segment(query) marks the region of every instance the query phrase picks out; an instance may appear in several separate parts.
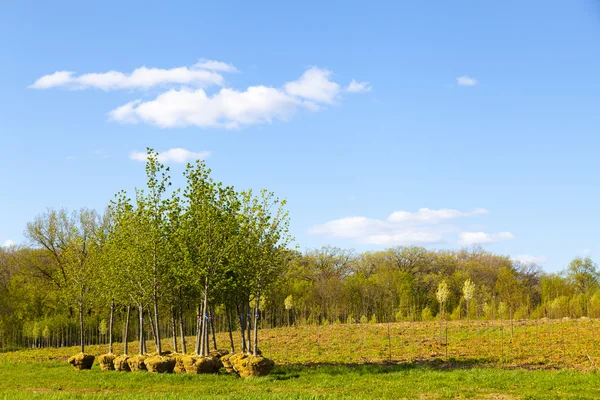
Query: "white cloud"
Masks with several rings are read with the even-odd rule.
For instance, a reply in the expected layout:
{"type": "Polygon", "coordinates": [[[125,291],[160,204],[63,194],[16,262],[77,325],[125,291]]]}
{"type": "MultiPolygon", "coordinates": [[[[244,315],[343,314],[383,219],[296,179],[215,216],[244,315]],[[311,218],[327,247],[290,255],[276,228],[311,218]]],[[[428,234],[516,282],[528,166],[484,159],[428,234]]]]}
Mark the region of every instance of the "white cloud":
{"type": "Polygon", "coordinates": [[[333,237],[353,239],[359,243],[383,245],[431,244],[448,242],[447,233],[456,232],[457,228],[440,224],[450,220],[460,218],[485,214],[487,210],[480,208],[470,211],[461,211],[450,209],[443,209],[435,210],[423,208],[415,212],[396,211],[389,215],[387,219],[381,220],[358,216],[339,219],[311,227],[309,233],[333,237]]]}
{"type": "Polygon", "coordinates": [[[354,78],[346,88],[346,91],[352,93],[368,92],[372,90],[371,89],[369,82],[357,82],[354,78]]]}
{"type": "Polygon", "coordinates": [[[592,252],[591,249],[583,249],[581,252],[581,254],[585,257],[586,257],[590,256],[592,252]]]}
{"type": "Polygon", "coordinates": [[[314,67],[306,71],[298,80],[286,83],[284,87],[286,93],[290,95],[321,103],[333,103],[340,92],[340,85],[329,80],[332,73],[325,69],[314,67]]]}
{"type": "Polygon", "coordinates": [[[7,240],[3,243],[3,247],[8,248],[15,246],[16,246],[16,242],[15,242],[11,240],[7,240]]]}
{"type": "Polygon", "coordinates": [[[244,91],[224,88],[211,96],[202,89],[172,89],[149,101],[136,100],[117,108],[109,113],[110,119],[124,123],[147,123],[166,128],[188,126],[235,128],[248,125],[270,123],[276,120],[287,120],[300,109],[318,110],[321,104],[331,104],[338,95],[340,86],[336,83],[328,80],[329,71],[312,68],[304,73],[299,80],[285,84],[283,89],[264,86],[250,86],[244,91]]]}
{"type": "Polygon", "coordinates": [[[72,71],[58,71],[52,74],[43,76],[33,83],[29,88],[40,89],[47,89],[65,86],[72,89],[85,89],[92,88],[105,90],[130,89],[147,89],[155,86],[168,85],[187,85],[204,87],[214,85],[223,85],[224,79],[220,73],[203,69],[181,67],[166,69],[140,67],[128,74],[116,71],[110,71],[103,73],[89,73],[77,76],[72,71]]]}
{"type": "MultiPolygon", "coordinates": [[[[193,152],[183,148],[173,148],[164,152],[160,152],[158,156],[158,161],[161,163],[177,163],[181,164],[197,160],[205,159],[211,155],[211,151],[193,152]]],[[[140,161],[145,162],[147,159],[147,153],[143,152],[131,151],[129,158],[136,161],[140,161]]]]}
{"type": "Polygon", "coordinates": [[[473,86],[478,84],[478,81],[474,78],[473,78],[466,76],[459,76],[461,77],[457,77],[456,80],[457,84],[461,86],[473,86]]]}
{"type": "Polygon", "coordinates": [[[236,67],[230,64],[223,62],[212,60],[205,60],[203,59],[193,66],[202,69],[217,71],[234,73],[232,72],[239,72],[236,67]]]}
{"type": "MultiPolygon", "coordinates": [[[[192,67],[182,67],[167,69],[140,67],[129,73],[114,71],[78,75],[70,71],[59,71],[52,74],[43,76],[29,87],[39,89],[47,89],[61,87],[72,89],[85,89],[92,88],[105,90],[128,89],[148,89],[154,87],[163,87],[163,91],[153,99],[146,100],[136,99],[117,107],[108,113],[109,119],[122,123],[145,123],[167,128],[188,126],[207,127],[234,128],[255,124],[267,124],[277,120],[287,120],[299,110],[319,111],[328,105],[337,103],[342,92],[341,85],[331,80],[332,71],[315,67],[306,70],[299,79],[285,83],[282,87],[273,87],[265,85],[254,85],[242,90],[224,87],[217,91],[207,92],[206,88],[210,86],[223,86],[224,79],[221,73],[238,71],[233,65],[224,62],[212,60],[201,60],[192,67]]],[[[369,91],[368,83],[353,80],[348,87],[349,92],[369,91]]]]}
{"type": "Polygon", "coordinates": [[[464,245],[483,244],[492,243],[497,242],[501,240],[510,240],[516,238],[513,234],[509,232],[503,232],[491,234],[483,232],[461,232],[459,235],[459,243],[464,245]]]}
{"type": "Polygon", "coordinates": [[[427,223],[437,223],[446,220],[463,217],[480,215],[488,213],[488,210],[481,208],[466,212],[464,212],[452,209],[446,209],[432,210],[428,208],[420,208],[417,212],[397,211],[393,212],[388,218],[389,221],[396,222],[407,222],[411,221],[427,223]]]}
{"type": "Polygon", "coordinates": [[[543,263],[548,259],[544,256],[535,256],[526,254],[523,254],[512,257],[513,260],[524,264],[538,264],[538,265],[543,263]]]}

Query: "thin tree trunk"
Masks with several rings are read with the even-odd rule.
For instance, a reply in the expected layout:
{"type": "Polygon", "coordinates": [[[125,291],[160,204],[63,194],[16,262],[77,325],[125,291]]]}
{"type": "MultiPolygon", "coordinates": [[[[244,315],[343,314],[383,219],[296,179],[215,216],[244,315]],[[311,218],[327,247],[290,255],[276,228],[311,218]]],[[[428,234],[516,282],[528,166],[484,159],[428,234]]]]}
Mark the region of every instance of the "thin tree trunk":
{"type": "Polygon", "coordinates": [[[195,356],[196,355],[200,355],[200,345],[201,325],[201,302],[197,307],[196,331],[195,356]]]}
{"type": "Polygon", "coordinates": [[[109,339],[109,354],[112,354],[113,346],[113,337],[112,333],[113,329],[114,313],[115,306],[114,299],[112,299],[111,302],[110,316],[109,323],[109,333],[108,331],[109,339]]]}
{"type": "Polygon", "coordinates": [[[83,310],[83,305],[80,301],[79,308],[79,313],[80,333],[80,338],[81,352],[84,353],[85,344],[84,343],[84,329],[83,310]]]}
{"type": "Polygon", "coordinates": [[[247,348],[246,346],[245,335],[245,325],[243,313],[243,307],[241,311],[239,305],[240,304],[236,305],[236,308],[240,322],[241,345],[242,351],[242,352],[246,352],[247,348]]]}
{"type": "MultiPolygon", "coordinates": [[[[158,299],[157,290],[155,286],[153,296],[155,323],[154,331],[156,343],[156,350],[159,356],[162,355],[162,346],[161,342],[159,318],[158,299]]],[[[152,318],[151,321],[152,324],[152,318]]]]}
{"type": "Polygon", "coordinates": [[[206,280],[204,289],[204,293],[203,306],[201,318],[202,318],[201,343],[201,356],[208,356],[207,352],[208,346],[207,340],[208,325],[206,319],[207,314],[208,284],[208,280],[206,280]]]}
{"type": "Polygon", "coordinates": [[[251,311],[251,307],[249,303],[248,302],[247,326],[247,333],[248,353],[252,352],[252,345],[251,336],[252,324],[251,311]]]}
{"type": "Polygon", "coordinates": [[[184,318],[181,303],[179,305],[179,315],[180,331],[182,343],[182,353],[185,354],[187,353],[187,349],[185,339],[185,335],[184,318]]]}
{"type": "Polygon", "coordinates": [[[176,322],[177,318],[175,308],[171,306],[172,316],[172,334],[174,353],[178,353],[177,332],[176,322]]]}
{"type": "Polygon", "coordinates": [[[228,307],[226,305],[226,309],[225,307],[227,321],[230,344],[230,346],[231,354],[235,353],[235,349],[232,331],[232,325],[230,315],[230,311],[228,307]]]}
{"type": "Polygon", "coordinates": [[[214,313],[212,307],[210,309],[210,325],[212,333],[213,349],[216,350],[217,350],[216,336],[215,332],[214,319],[214,313]]]}
{"type": "Polygon", "coordinates": [[[254,330],[253,355],[255,356],[257,355],[258,347],[258,324],[259,310],[260,294],[257,294],[255,305],[254,324],[254,330]]]}
{"type": "Polygon", "coordinates": [[[144,330],[144,328],[143,307],[144,306],[140,305],[138,306],[139,320],[139,341],[140,343],[139,348],[139,352],[142,356],[145,352],[144,330]]]}
{"type": "Polygon", "coordinates": [[[124,350],[124,355],[128,355],[128,337],[129,327],[130,315],[131,307],[129,304],[127,307],[127,311],[125,324],[125,328],[123,340],[124,350]]]}
{"type": "Polygon", "coordinates": [[[156,332],[158,328],[155,323],[155,320],[149,315],[148,317],[151,331],[155,342],[155,349],[158,354],[161,354],[159,353],[158,352],[159,344],[157,332],[156,332]]]}

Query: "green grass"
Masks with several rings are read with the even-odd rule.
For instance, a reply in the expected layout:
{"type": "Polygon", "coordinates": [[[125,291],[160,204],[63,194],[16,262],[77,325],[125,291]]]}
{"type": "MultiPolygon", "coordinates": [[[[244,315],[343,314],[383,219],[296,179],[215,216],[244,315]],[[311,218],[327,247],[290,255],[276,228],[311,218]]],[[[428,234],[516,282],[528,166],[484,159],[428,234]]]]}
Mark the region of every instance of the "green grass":
{"type": "MultiPolygon", "coordinates": [[[[102,372],[96,363],[91,371],[75,371],[66,362],[67,357],[78,352],[78,348],[32,349],[0,354],[0,399],[58,398],[162,398],[170,399],[205,398],[261,399],[339,398],[498,399],[600,399],[600,375],[595,369],[600,363],[600,333],[598,320],[567,321],[521,321],[515,325],[514,337],[510,337],[507,324],[480,322],[468,325],[459,322],[448,324],[449,346],[440,346],[437,323],[417,323],[311,326],[260,330],[261,348],[266,356],[275,360],[277,366],[267,378],[243,379],[227,375],[191,375],[102,372]]],[[[96,355],[106,352],[106,346],[87,346],[86,351],[96,355]]],[[[227,342],[225,334],[220,334],[217,339],[223,348],[227,342]]],[[[136,353],[137,344],[130,343],[130,354],[136,353]]],[[[115,354],[122,351],[121,344],[115,344],[115,354]]],[[[170,349],[170,341],[165,339],[164,347],[170,349]]]]}
{"type": "Polygon", "coordinates": [[[93,399],[116,398],[163,398],[167,399],[208,398],[256,399],[271,398],[293,399],[298,398],[412,398],[451,399],[455,398],[492,399],[534,398],[555,399],[563,398],[582,399],[595,399],[600,397],[600,376],[595,373],[584,373],[575,371],[519,370],[509,370],[493,368],[465,368],[443,369],[420,365],[361,365],[357,366],[277,367],[270,376],[262,378],[242,379],[227,375],[191,375],[103,372],[96,368],[90,371],[74,371],[70,366],[60,362],[20,363],[0,363],[0,398],[10,399],[33,398],[78,398],[93,399]]]}

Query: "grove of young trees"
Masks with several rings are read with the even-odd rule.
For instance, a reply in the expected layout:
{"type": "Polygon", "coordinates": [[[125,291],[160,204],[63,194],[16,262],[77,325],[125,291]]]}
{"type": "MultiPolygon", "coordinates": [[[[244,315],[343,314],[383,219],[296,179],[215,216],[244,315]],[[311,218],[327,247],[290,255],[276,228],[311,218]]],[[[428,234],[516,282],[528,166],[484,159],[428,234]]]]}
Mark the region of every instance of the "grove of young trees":
{"type": "Polygon", "coordinates": [[[140,340],[140,353],[149,352],[146,341],[153,341],[155,352],[162,353],[162,339],[169,338],[175,351],[205,356],[217,346],[214,332],[228,332],[230,351],[259,353],[259,328],[304,324],[363,323],[430,320],[440,317],[457,320],[600,317],[600,286],[597,265],[589,258],[576,258],[559,274],[546,274],[537,265],[521,263],[476,247],[457,250],[429,250],[421,247],[407,246],[361,253],[329,246],[300,253],[290,247],[289,220],[284,201],[267,192],[240,191],[213,180],[203,161],[186,167],[186,188],[171,188],[169,170],[158,162],[156,153],[149,149],[146,167],[147,185],[130,196],[121,191],[102,213],[85,209],[77,211],[49,210],[37,216],[26,226],[27,246],[0,248],[0,348],[80,345],[83,352],[85,344],[140,340]],[[195,336],[194,349],[186,348],[184,336],[195,336]]]}

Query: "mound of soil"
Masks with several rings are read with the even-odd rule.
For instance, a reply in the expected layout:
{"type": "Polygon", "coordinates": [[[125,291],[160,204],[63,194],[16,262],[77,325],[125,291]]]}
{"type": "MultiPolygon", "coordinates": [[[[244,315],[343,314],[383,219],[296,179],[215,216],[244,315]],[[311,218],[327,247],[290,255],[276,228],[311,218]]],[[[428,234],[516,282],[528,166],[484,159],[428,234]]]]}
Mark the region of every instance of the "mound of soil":
{"type": "Polygon", "coordinates": [[[210,356],[213,357],[221,358],[225,355],[229,354],[229,351],[227,350],[211,350],[209,353],[210,356]]]}
{"type": "Polygon", "coordinates": [[[114,354],[110,353],[107,354],[99,355],[98,360],[99,363],[102,371],[110,371],[115,369],[114,365],[114,361],[116,357],[114,354]]]}
{"type": "Polygon", "coordinates": [[[128,363],[129,356],[125,355],[121,355],[116,357],[113,361],[114,369],[117,371],[130,372],[131,370],[128,363]]]}
{"type": "Polygon", "coordinates": [[[273,361],[260,355],[255,356],[246,354],[235,354],[229,358],[229,362],[232,364],[234,371],[238,373],[240,377],[244,378],[249,377],[254,377],[265,376],[269,374],[274,365],[273,361]]]}
{"type": "Polygon", "coordinates": [[[183,362],[185,370],[188,374],[196,374],[217,373],[221,367],[222,364],[219,358],[215,357],[187,356],[183,356],[183,362]]]}
{"type": "Polygon", "coordinates": [[[235,354],[226,354],[219,358],[220,359],[222,363],[224,368],[225,368],[227,373],[235,374],[236,373],[230,360],[235,354]]]}
{"type": "Polygon", "coordinates": [[[82,352],[69,358],[68,361],[75,369],[80,370],[87,370],[91,369],[95,358],[93,355],[82,352]]]}
{"type": "Polygon", "coordinates": [[[132,372],[147,371],[147,368],[145,364],[146,356],[139,355],[137,356],[131,357],[127,359],[127,364],[128,362],[129,367],[132,372]]]}
{"type": "Polygon", "coordinates": [[[152,357],[147,357],[144,361],[146,367],[149,372],[162,373],[172,373],[176,364],[176,360],[174,357],[166,356],[154,356],[152,357]]]}
{"type": "Polygon", "coordinates": [[[183,359],[186,355],[185,354],[181,354],[173,353],[172,356],[175,360],[175,365],[173,371],[174,373],[178,373],[178,374],[182,373],[186,373],[185,367],[184,364],[183,359]]]}

